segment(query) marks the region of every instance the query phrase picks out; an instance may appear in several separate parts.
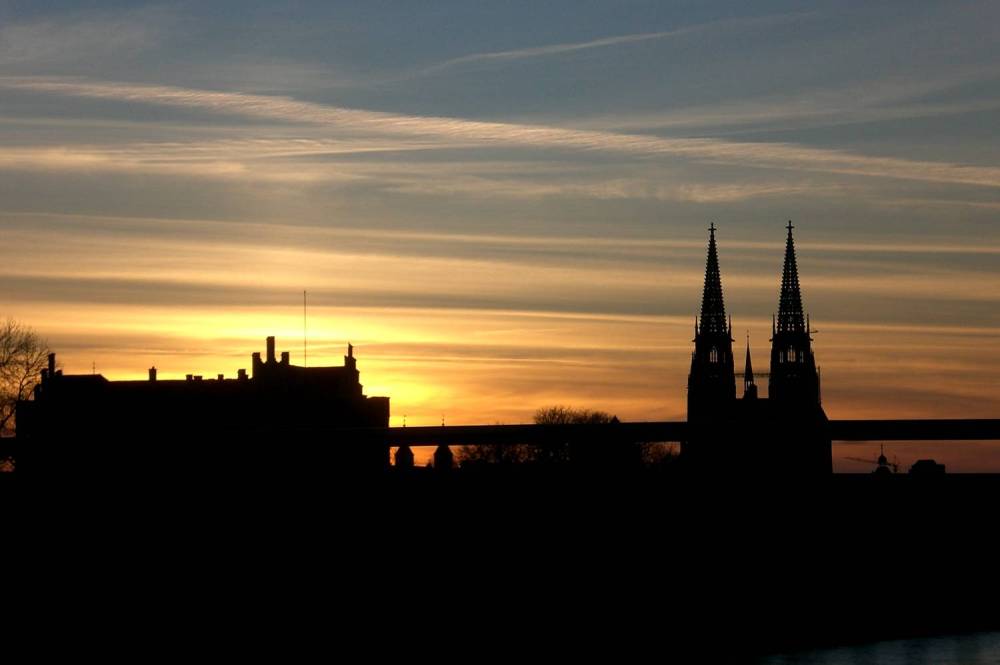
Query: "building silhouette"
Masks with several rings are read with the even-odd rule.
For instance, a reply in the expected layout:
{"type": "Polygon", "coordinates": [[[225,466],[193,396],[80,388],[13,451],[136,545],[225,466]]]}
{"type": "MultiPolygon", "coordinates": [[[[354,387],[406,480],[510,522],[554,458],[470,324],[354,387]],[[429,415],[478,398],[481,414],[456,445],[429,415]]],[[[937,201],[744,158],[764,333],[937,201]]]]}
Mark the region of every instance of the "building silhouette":
{"type": "Polygon", "coordinates": [[[730,405],[736,400],[736,390],[732,344],[731,320],[727,320],[725,310],[715,235],[714,223],[710,228],[710,235],[701,311],[700,316],[695,323],[694,349],[688,383],[688,420],[709,422],[719,414],[720,405],[730,405]]]}
{"type": "Polygon", "coordinates": [[[710,230],[701,314],[695,324],[694,348],[688,382],[688,440],[681,446],[686,465],[703,472],[812,475],[832,473],[832,449],[828,420],[822,408],[819,372],[812,349],[808,317],[804,314],[791,226],[789,221],[777,316],[773,316],[767,398],[759,396],[753,369],[748,335],[743,376],[743,396],[737,397],[733,352],[732,321],[726,316],[714,223],[710,230]]]}
{"type": "Polygon", "coordinates": [[[309,367],[291,365],[288,351],[276,358],[274,337],[266,338],[266,356],[253,352],[251,375],[241,368],[235,378],[189,375],[179,380],[161,380],[153,366],[146,380],[111,381],[99,374],[70,375],[56,369],[56,354],[49,354],[48,368],[43,371],[32,400],[18,403],[17,419],[18,439],[59,447],[59,454],[72,459],[74,450],[87,448],[93,451],[114,450],[103,463],[109,464],[145,453],[144,465],[164,449],[185,450],[190,442],[202,443],[193,454],[201,461],[219,462],[219,455],[237,456],[255,446],[258,455],[264,446],[288,442],[325,449],[337,448],[346,454],[385,456],[376,449],[372,453],[348,450],[354,444],[344,436],[330,436],[331,431],[355,428],[385,428],[389,421],[389,397],[365,397],[352,347],[349,343],[343,366],[309,367]],[[158,450],[156,443],[168,444],[158,450]]]}

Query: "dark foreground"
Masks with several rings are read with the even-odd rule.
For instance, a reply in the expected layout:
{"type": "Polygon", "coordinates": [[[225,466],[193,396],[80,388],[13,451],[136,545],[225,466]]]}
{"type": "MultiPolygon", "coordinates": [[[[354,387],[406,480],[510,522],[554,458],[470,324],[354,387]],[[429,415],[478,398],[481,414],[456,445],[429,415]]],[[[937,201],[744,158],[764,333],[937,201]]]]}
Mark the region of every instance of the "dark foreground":
{"type": "Polygon", "coordinates": [[[908,637],[999,630],[996,545],[1000,482],[993,476],[948,476],[932,479],[838,476],[816,479],[688,477],[653,473],[586,475],[530,472],[340,474],[316,468],[270,473],[266,466],[237,475],[179,467],[173,473],[52,478],[35,474],[4,485],[18,495],[5,504],[39,516],[37,521],[75,560],[111,550],[117,571],[131,570],[144,595],[183,603],[184,611],[207,622],[219,612],[259,636],[262,655],[273,637],[295,631],[296,639],[282,639],[274,655],[314,654],[308,644],[363,640],[368,650],[426,648],[479,661],[487,657],[639,659],[651,656],[671,662],[740,662],[767,654],[908,637]]]}
{"type": "Polygon", "coordinates": [[[765,656],[753,661],[757,665],[854,665],[860,663],[875,663],[887,665],[931,664],[936,665],[994,665],[1000,661],[1000,632],[974,632],[902,639],[818,649],[805,650],[787,654],[765,656]]]}
{"type": "Polygon", "coordinates": [[[429,570],[445,571],[466,602],[457,604],[488,614],[496,606],[516,607],[519,618],[531,617],[543,627],[569,623],[557,642],[587,651],[614,654],[685,654],[696,662],[740,661],[751,656],[901,638],[1000,629],[997,601],[998,559],[995,546],[1000,478],[992,476],[953,476],[923,480],[907,477],[835,476],[822,479],[666,478],[650,474],[636,476],[547,479],[526,472],[516,483],[502,476],[403,479],[385,489],[393,509],[385,514],[410,556],[434,555],[429,570]]]}

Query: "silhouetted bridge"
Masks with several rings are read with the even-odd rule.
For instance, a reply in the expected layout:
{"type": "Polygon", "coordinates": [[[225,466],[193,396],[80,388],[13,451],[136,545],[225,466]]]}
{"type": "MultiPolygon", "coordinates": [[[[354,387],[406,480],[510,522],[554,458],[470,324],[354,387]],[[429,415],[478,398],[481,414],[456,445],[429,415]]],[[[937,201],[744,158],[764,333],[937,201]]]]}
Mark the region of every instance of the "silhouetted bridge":
{"type": "MultiPolygon", "coordinates": [[[[185,441],[213,442],[221,445],[202,448],[201,465],[208,469],[232,471],[233,465],[241,462],[253,468],[259,463],[254,444],[265,443],[269,452],[274,441],[303,441],[348,443],[361,446],[355,449],[361,468],[382,468],[389,463],[389,448],[396,446],[506,445],[529,444],[542,446],[572,443],[582,451],[597,452],[617,445],[660,442],[681,442],[687,440],[689,429],[687,422],[666,421],[599,424],[533,425],[483,425],[373,428],[229,428],[192,432],[184,437],[185,441]],[[233,446],[223,444],[236,442],[244,452],[243,456],[233,455],[233,446]]],[[[167,431],[125,436],[106,435],[97,447],[76,445],[76,440],[38,441],[0,438],[0,463],[6,458],[17,458],[19,466],[42,468],[50,466],[72,478],[82,468],[111,475],[121,472],[143,477],[136,469],[160,469],[166,456],[158,443],[175,444],[177,434],[167,431]],[[138,439],[145,445],[134,445],[138,439]]],[[[832,441],[923,441],[1000,440],[1000,419],[834,420],[828,422],[832,441]]],[[[290,468],[300,469],[305,458],[310,468],[327,468],[344,449],[339,446],[308,446],[310,452],[303,458],[303,449],[286,459],[290,468]]]]}
{"type": "MultiPolygon", "coordinates": [[[[480,425],[401,427],[351,432],[361,438],[370,438],[393,446],[452,445],[554,444],[572,440],[587,440],[607,442],[679,442],[687,439],[688,423],[681,421],[660,421],[604,424],[516,425],[480,425]]],[[[909,420],[831,420],[829,424],[832,441],[1000,440],[1000,419],[913,419],[909,420]]]]}

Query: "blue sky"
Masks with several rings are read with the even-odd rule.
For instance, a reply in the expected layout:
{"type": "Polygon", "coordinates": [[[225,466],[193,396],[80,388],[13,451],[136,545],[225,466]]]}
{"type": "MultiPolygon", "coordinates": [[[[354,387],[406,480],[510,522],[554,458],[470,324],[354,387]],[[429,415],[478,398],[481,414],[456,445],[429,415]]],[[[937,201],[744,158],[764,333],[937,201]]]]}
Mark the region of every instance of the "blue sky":
{"type": "Polygon", "coordinates": [[[0,2],[0,274],[13,288],[0,297],[1,310],[35,325],[59,347],[68,372],[98,365],[110,376],[141,376],[152,363],[171,373],[233,371],[270,331],[298,341],[297,307],[303,288],[312,294],[316,350],[336,363],[342,342],[356,341],[369,387],[393,396],[393,416],[436,423],[445,409],[462,422],[518,422],[552,401],[615,411],[631,419],[681,417],[691,319],[697,310],[708,222],[718,225],[724,286],[736,329],[749,331],[762,358],[777,294],[785,222],[795,222],[805,303],[821,333],[816,342],[831,417],[996,415],[1000,327],[1000,170],[995,133],[1000,123],[1000,5],[993,2],[922,3],[516,2],[55,3],[0,2]]]}

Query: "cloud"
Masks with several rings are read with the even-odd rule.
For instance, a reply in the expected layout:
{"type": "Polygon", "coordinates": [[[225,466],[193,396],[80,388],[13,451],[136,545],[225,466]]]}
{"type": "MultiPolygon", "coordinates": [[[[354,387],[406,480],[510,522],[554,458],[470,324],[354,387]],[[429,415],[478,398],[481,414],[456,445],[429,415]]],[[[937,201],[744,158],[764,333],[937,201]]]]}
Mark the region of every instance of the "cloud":
{"type": "MultiPolygon", "coordinates": [[[[213,243],[223,243],[229,247],[256,246],[379,253],[458,256],[470,253],[493,256],[511,256],[521,249],[530,257],[545,253],[549,262],[562,254],[609,255],[634,261],[644,257],[661,264],[670,257],[688,256],[700,271],[706,242],[704,237],[684,237],[559,234],[545,235],[449,232],[306,225],[275,220],[259,221],[173,218],[26,212],[0,210],[0,219],[8,240],[32,251],[51,252],[52,247],[70,247],[82,253],[96,253],[101,248],[110,249],[117,243],[156,243],[158,247],[171,247],[167,243],[182,241],[206,249],[213,243]]],[[[1000,255],[1000,246],[986,243],[960,243],[943,238],[935,242],[880,242],[871,240],[831,242],[796,240],[797,251],[818,255],[845,256],[854,260],[854,265],[837,264],[838,269],[857,271],[857,262],[874,256],[879,260],[866,266],[883,266],[884,257],[899,255],[913,258],[913,267],[922,272],[928,268],[926,255],[954,255],[953,262],[967,263],[970,257],[1000,255]]],[[[751,241],[726,238],[724,250],[780,257],[785,241],[751,241]]],[[[139,244],[127,246],[129,254],[139,249],[139,244]]]]}
{"type": "Polygon", "coordinates": [[[62,171],[107,172],[129,174],[152,174],[207,177],[245,181],[251,180],[283,182],[357,182],[378,169],[377,165],[359,165],[351,167],[324,158],[385,152],[399,152],[437,149],[439,145],[427,140],[396,138],[386,139],[370,138],[362,139],[259,138],[251,139],[124,143],[102,145],[0,146],[0,169],[62,171]]]}
{"type": "MultiPolygon", "coordinates": [[[[24,216],[11,222],[2,216],[5,246],[0,252],[8,301],[100,302],[108,304],[221,305],[276,306],[306,287],[320,301],[363,306],[469,309],[526,309],[639,315],[661,313],[682,314],[695,309],[703,274],[704,240],[607,239],[604,243],[588,238],[509,238],[460,234],[352,230],[175,220],[92,220],[86,217],[24,216]]],[[[939,261],[929,270],[925,256],[865,263],[874,255],[851,256],[845,244],[836,260],[811,256],[803,279],[811,310],[825,319],[839,318],[930,322],[926,311],[931,305],[947,320],[949,311],[964,306],[967,322],[1000,323],[993,313],[1000,295],[1000,278],[987,270],[970,268],[964,255],[955,255],[947,268],[939,261]]],[[[761,302],[773,308],[781,243],[751,245],[724,280],[731,303],[755,312],[761,302]]],[[[800,244],[803,257],[814,248],[800,244]]]]}
{"type": "Polygon", "coordinates": [[[610,36],[586,41],[562,43],[499,51],[475,53],[453,58],[424,68],[419,74],[431,74],[458,66],[477,63],[522,60],[614,46],[692,35],[714,30],[721,30],[733,28],[758,27],[769,24],[784,23],[812,16],[815,12],[802,12],[750,18],[727,19],[687,26],[671,30],[610,36]]]}
{"type": "Polygon", "coordinates": [[[165,25],[169,20],[169,14],[158,7],[113,13],[101,12],[80,12],[60,17],[9,23],[0,26],[0,63],[8,65],[34,65],[71,64],[95,58],[114,57],[118,58],[155,46],[160,42],[165,25]]]}
{"type": "Polygon", "coordinates": [[[740,128],[760,131],[769,128],[783,130],[968,113],[1000,109],[1000,101],[993,98],[943,102],[934,102],[922,99],[974,83],[985,83],[997,79],[996,67],[950,67],[917,79],[910,77],[891,77],[862,81],[836,88],[812,88],[790,94],[774,93],[761,97],[719,102],[704,106],[693,106],[651,113],[605,115],[574,122],[575,128],[601,130],[700,129],[740,128]]]}
{"type": "Polygon", "coordinates": [[[886,121],[948,115],[958,115],[1000,109],[1000,100],[979,100],[945,103],[916,103],[874,107],[860,104],[852,105],[846,100],[836,105],[827,105],[810,98],[813,93],[802,93],[803,103],[757,102],[726,103],[703,107],[691,107],[674,112],[629,116],[617,116],[589,119],[574,126],[610,130],[690,129],[725,128],[751,128],[754,132],[770,128],[778,131],[886,121]]]}
{"type": "Polygon", "coordinates": [[[568,53],[578,51],[661,39],[689,34],[701,30],[701,25],[674,30],[614,36],[582,42],[557,44],[502,51],[469,54],[441,62],[423,69],[420,74],[430,74],[461,65],[474,63],[516,60],[568,53]]]}
{"type": "Polygon", "coordinates": [[[916,208],[939,207],[948,208],[958,206],[984,209],[987,210],[1000,210],[1000,202],[979,201],[964,199],[949,199],[914,197],[905,198],[899,198],[883,199],[878,201],[879,204],[888,207],[916,208]]]}
{"type": "Polygon", "coordinates": [[[691,175],[648,167],[617,167],[618,177],[608,178],[607,167],[586,162],[476,159],[417,160],[412,153],[443,149],[472,149],[476,142],[443,144],[431,137],[374,137],[312,138],[292,136],[98,144],[18,146],[0,146],[0,169],[15,170],[69,171],[206,177],[230,181],[353,185],[412,195],[519,199],[524,200],[553,197],[607,200],[640,199],[694,203],[719,203],[782,195],[818,195],[842,193],[842,186],[787,179],[750,183],[716,183],[690,182],[691,175]],[[377,158],[379,153],[393,153],[385,158],[377,158]]]}
{"type": "Polygon", "coordinates": [[[645,157],[663,156],[684,158],[709,163],[859,176],[1000,187],[1000,168],[863,155],[848,151],[817,148],[787,143],[737,142],[706,138],[668,138],[645,135],[561,128],[552,126],[480,121],[432,116],[412,116],[331,106],[284,97],[209,91],[173,87],[56,79],[7,77],[0,80],[0,87],[120,101],[197,109],[209,112],[244,115],[297,124],[318,125],[329,131],[340,131],[360,135],[431,138],[445,147],[476,145],[590,151],[645,157]]]}
{"type": "Polygon", "coordinates": [[[731,202],[770,196],[809,194],[813,196],[843,191],[841,187],[820,185],[802,182],[779,182],[748,184],[719,184],[664,182],[650,173],[628,177],[610,178],[594,175],[575,174],[568,180],[563,173],[551,172],[547,181],[541,181],[536,177],[526,177],[530,170],[513,177],[500,178],[487,174],[476,174],[478,164],[470,164],[463,168],[435,169],[430,174],[419,168],[407,171],[387,166],[378,176],[387,189],[401,193],[438,196],[459,194],[493,198],[531,199],[553,197],[566,197],[604,200],[639,199],[693,203],[708,203],[731,202]]]}

